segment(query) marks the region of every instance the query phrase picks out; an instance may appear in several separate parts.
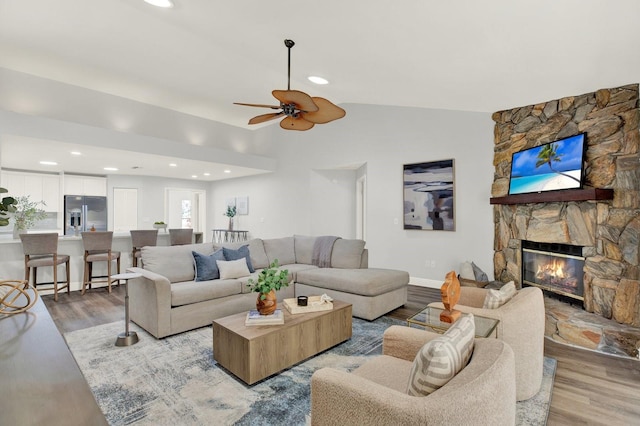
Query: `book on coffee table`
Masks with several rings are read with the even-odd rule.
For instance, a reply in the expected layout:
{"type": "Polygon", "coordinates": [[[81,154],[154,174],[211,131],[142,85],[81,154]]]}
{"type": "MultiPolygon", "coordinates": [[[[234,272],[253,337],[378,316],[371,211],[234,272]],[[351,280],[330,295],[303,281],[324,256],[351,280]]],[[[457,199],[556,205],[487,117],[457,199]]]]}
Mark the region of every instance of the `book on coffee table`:
{"type": "Polygon", "coordinates": [[[245,326],[272,325],[279,325],[284,324],[284,315],[281,309],[276,309],[274,313],[269,315],[262,315],[256,310],[250,310],[247,314],[245,321],[245,326]]]}

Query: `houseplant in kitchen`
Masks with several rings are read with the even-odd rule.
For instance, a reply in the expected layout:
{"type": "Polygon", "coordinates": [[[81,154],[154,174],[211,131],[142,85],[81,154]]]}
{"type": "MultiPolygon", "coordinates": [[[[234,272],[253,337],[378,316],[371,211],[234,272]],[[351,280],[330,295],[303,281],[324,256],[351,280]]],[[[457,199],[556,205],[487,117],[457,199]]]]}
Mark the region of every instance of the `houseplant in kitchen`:
{"type": "Polygon", "coordinates": [[[278,270],[278,261],[276,258],[270,265],[259,273],[257,281],[252,279],[249,280],[247,286],[251,288],[251,291],[259,293],[256,303],[256,307],[261,315],[270,315],[276,310],[277,304],[277,299],[275,291],[280,289],[289,285],[288,276],[288,270],[278,270]]]}
{"type": "Polygon", "coordinates": [[[227,216],[229,219],[228,230],[231,231],[233,230],[233,218],[235,217],[236,213],[236,206],[232,206],[230,204],[227,208],[226,213],[225,211],[224,216],[227,216]]]}
{"type": "MultiPolygon", "coordinates": [[[[15,207],[16,201],[13,197],[2,197],[2,200],[0,202],[0,226],[8,226],[10,217],[9,214],[15,211],[15,207]]],[[[7,193],[8,191],[7,189],[0,187],[0,194],[7,193]]]]}
{"type": "Polygon", "coordinates": [[[13,214],[14,225],[13,236],[15,239],[19,238],[19,234],[34,226],[36,222],[40,221],[46,217],[46,212],[39,207],[47,205],[42,201],[31,201],[29,196],[21,196],[17,198],[16,196],[13,214]]]}
{"type": "Polygon", "coordinates": [[[156,221],[155,223],[154,221],[153,228],[156,229],[163,229],[166,233],[167,228],[167,224],[163,221],[156,221]]]}

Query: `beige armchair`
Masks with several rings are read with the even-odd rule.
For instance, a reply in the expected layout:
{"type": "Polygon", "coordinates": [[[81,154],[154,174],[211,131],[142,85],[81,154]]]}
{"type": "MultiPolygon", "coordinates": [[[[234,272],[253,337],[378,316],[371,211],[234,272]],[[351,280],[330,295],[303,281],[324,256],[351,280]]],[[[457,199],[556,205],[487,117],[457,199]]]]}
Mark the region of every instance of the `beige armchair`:
{"type": "MultiPolygon", "coordinates": [[[[500,320],[497,328],[498,338],[509,344],[515,355],[516,381],[516,397],[518,401],[529,399],[538,393],[541,385],[543,373],[545,315],[544,301],[542,291],[535,287],[526,287],[516,292],[515,296],[502,306],[496,309],[482,309],[487,289],[470,287],[461,287],[461,294],[460,299],[455,309],[464,312],[500,320]]],[[[441,301],[429,305],[443,308],[441,301]]]]}
{"type": "Polygon", "coordinates": [[[403,326],[392,326],[385,332],[383,340],[383,355],[374,358],[350,373],[330,368],[322,368],[314,373],[311,380],[311,425],[362,425],[366,424],[389,425],[450,425],[473,424],[514,425],[515,421],[516,402],[515,397],[514,356],[510,347],[500,340],[492,339],[476,339],[473,355],[468,365],[449,382],[428,396],[418,397],[407,395],[406,390],[415,355],[426,342],[438,336],[438,334],[403,326]]]}

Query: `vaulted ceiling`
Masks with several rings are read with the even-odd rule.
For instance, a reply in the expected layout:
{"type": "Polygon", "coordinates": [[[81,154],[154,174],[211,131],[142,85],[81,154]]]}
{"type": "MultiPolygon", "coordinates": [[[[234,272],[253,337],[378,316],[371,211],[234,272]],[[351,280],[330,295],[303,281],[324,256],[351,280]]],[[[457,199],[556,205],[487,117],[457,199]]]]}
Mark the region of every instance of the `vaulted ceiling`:
{"type": "MultiPolygon", "coordinates": [[[[247,129],[248,118],[269,110],[237,106],[232,102],[275,103],[270,90],[286,88],[286,49],[282,41],[289,37],[297,43],[292,52],[292,88],[329,99],[337,104],[356,103],[488,112],[640,81],[640,3],[636,0],[540,0],[533,2],[502,0],[436,2],[428,0],[407,0],[399,2],[326,0],[321,2],[175,0],[172,9],[159,9],[139,0],[0,0],[0,67],[127,98],[247,129]],[[305,79],[311,74],[327,78],[331,84],[319,87],[305,79]]],[[[18,101],[8,109],[26,114],[18,101]]]]}

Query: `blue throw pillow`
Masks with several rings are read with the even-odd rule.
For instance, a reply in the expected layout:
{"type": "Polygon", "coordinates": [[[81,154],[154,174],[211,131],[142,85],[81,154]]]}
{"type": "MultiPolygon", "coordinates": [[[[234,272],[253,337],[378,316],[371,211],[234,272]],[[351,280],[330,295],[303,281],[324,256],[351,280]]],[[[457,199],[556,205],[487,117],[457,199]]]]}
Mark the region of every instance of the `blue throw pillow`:
{"type": "Polygon", "coordinates": [[[250,259],[250,254],[249,250],[248,245],[242,245],[239,249],[235,250],[223,247],[222,249],[224,254],[224,259],[221,259],[227,261],[238,260],[242,258],[246,258],[246,262],[249,270],[252,274],[255,270],[250,259]]]}
{"type": "Polygon", "coordinates": [[[217,264],[217,260],[225,260],[223,250],[218,250],[210,255],[206,255],[193,251],[192,250],[195,266],[195,281],[205,281],[219,279],[219,270],[217,264]]]}

